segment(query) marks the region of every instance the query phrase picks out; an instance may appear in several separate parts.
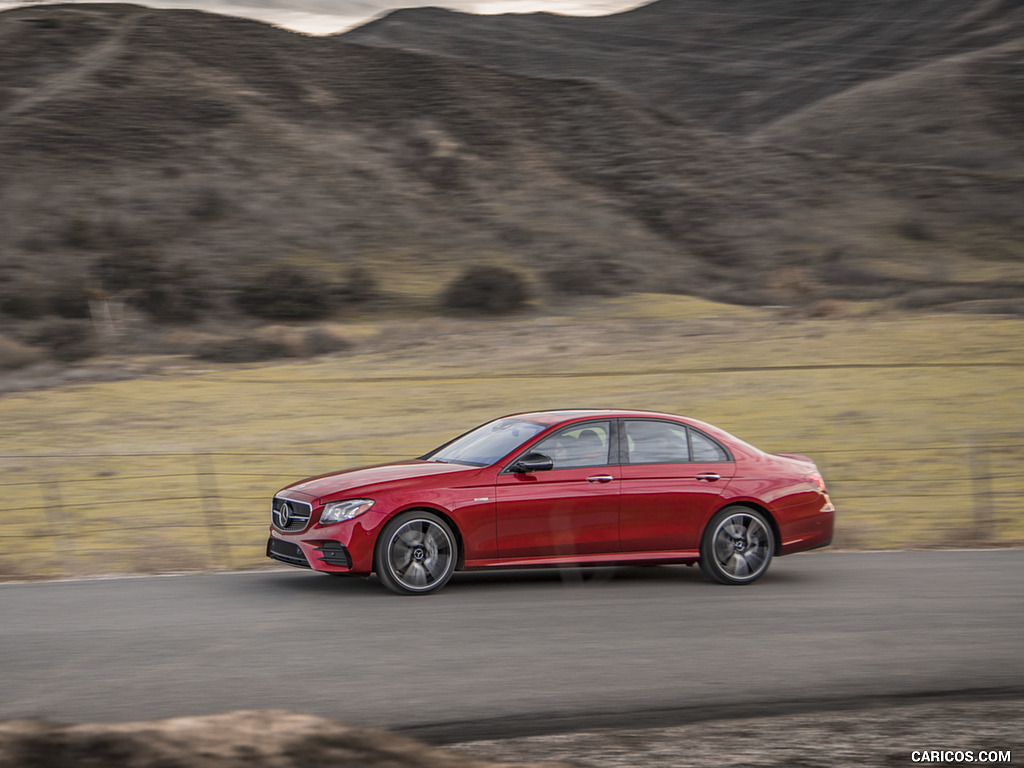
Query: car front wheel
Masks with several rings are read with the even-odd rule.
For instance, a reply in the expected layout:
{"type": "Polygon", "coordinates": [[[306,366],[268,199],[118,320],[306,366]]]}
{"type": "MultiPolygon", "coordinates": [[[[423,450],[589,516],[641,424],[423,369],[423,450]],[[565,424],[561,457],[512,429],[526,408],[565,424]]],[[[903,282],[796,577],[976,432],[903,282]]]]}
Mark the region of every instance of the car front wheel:
{"type": "Polygon", "coordinates": [[[455,536],[445,521],[435,514],[424,511],[413,511],[398,515],[385,526],[377,542],[375,556],[376,570],[378,577],[387,588],[399,594],[424,594],[438,590],[449,580],[455,568],[458,552],[455,536]]]}
{"type": "Polygon", "coordinates": [[[765,573],[770,563],[774,549],[774,538],[771,527],[762,513],[746,507],[732,506],[721,510],[710,521],[702,537],[699,563],[702,570],[709,579],[725,584],[744,584],[753,582],[765,573]]]}

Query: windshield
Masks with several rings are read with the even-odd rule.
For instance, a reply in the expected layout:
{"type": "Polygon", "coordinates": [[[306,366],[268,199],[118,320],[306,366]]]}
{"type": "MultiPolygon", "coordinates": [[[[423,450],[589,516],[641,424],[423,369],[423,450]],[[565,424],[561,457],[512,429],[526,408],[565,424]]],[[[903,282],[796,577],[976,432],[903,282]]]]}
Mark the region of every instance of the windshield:
{"type": "Polygon", "coordinates": [[[503,418],[481,426],[446,445],[426,457],[429,461],[466,464],[481,467],[491,465],[520,446],[525,442],[545,429],[546,425],[536,423],[515,418],[503,418]]]}

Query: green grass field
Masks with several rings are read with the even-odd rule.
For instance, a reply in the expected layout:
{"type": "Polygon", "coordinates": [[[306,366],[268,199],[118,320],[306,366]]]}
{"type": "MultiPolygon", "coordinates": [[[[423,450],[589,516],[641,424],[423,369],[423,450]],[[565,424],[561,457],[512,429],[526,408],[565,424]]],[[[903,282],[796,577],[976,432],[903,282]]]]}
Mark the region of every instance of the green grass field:
{"type": "Polygon", "coordinates": [[[456,433],[503,413],[552,407],[591,406],[645,408],[688,414],[714,423],[765,449],[808,454],[819,462],[839,510],[836,546],[866,548],[1008,544],[1024,542],[1024,468],[1024,324],[1020,319],[976,315],[896,315],[868,308],[822,320],[787,319],[767,310],[719,305],[684,297],[638,294],[627,298],[580,302],[555,315],[523,315],[510,320],[374,319],[352,321],[351,336],[363,340],[351,355],[255,366],[213,366],[176,358],[149,361],[149,374],[131,380],[75,385],[0,396],[0,481],[12,510],[0,524],[0,573],[8,578],[263,565],[269,500],[276,489],[294,479],[331,470],[420,454],[456,433]]]}

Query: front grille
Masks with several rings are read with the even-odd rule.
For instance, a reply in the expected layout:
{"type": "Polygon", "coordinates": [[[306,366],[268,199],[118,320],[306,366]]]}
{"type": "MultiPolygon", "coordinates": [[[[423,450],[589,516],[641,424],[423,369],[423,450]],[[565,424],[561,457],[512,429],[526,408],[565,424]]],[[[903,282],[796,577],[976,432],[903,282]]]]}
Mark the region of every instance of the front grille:
{"type": "Polygon", "coordinates": [[[269,538],[266,553],[268,557],[295,566],[307,568],[311,567],[299,546],[291,542],[284,541],[273,538],[269,538]]]}
{"type": "Polygon", "coordinates": [[[312,507],[307,503],[275,497],[272,503],[272,524],[281,531],[302,531],[307,527],[312,513],[312,507]]]}

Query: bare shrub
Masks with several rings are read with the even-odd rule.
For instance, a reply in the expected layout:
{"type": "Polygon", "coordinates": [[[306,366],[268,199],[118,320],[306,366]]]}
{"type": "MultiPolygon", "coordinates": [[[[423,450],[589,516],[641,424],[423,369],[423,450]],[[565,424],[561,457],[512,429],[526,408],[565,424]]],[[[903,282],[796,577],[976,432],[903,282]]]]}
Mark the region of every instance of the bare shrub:
{"type": "Polygon", "coordinates": [[[66,223],[62,236],[62,240],[65,245],[73,248],[91,250],[95,250],[102,246],[104,239],[101,229],[94,224],[91,220],[83,216],[75,216],[66,223]]]}
{"type": "Polygon", "coordinates": [[[767,282],[768,289],[775,302],[788,306],[807,306],[817,301],[822,294],[824,288],[818,279],[808,268],[791,266],[782,268],[773,272],[767,282]]]}
{"type": "Polygon", "coordinates": [[[203,276],[190,263],[182,262],[167,266],[156,253],[146,249],[127,249],[105,255],[93,265],[90,276],[107,295],[118,296],[141,309],[158,322],[179,323],[196,321],[208,305],[209,293],[205,286],[203,276]]]}
{"type": "Polygon", "coordinates": [[[353,345],[348,340],[326,328],[316,327],[306,331],[303,339],[306,354],[313,356],[329,354],[347,350],[353,345]]]}
{"type": "Polygon", "coordinates": [[[0,310],[7,314],[20,319],[33,319],[41,317],[49,313],[50,309],[49,298],[46,291],[42,285],[33,279],[27,278],[0,285],[0,310]]]}
{"type": "Polygon", "coordinates": [[[221,192],[215,188],[208,187],[199,191],[188,211],[189,215],[200,221],[211,222],[224,218],[228,209],[227,200],[221,192]]]}
{"type": "Polygon", "coordinates": [[[581,259],[572,259],[563,262],[546,271],[544,277],[548,285],[558,293],[580,295],[595,295],[608,296],[621,295],[627,288],[629,282],[627,273],[619,263],[606,259],[585,260],[581,259]]]}
{"type": "Polygon", "coordinates": [[[225,363],[242,363],[259,362],[288,357],[296,357],[296,348],[283,339],[266,337],[261,335],[241,335],[230,338],[207,342],[201,345],[194,354],[196,358],[207,361],[225,363]]]}
{"type": "Polygon", "coordinates": [[[35,344],[47,348],[54,359],[66,362],[70,362],[87,358],[98,353],[98,345],[90,324],[86,322],[66,319],[55,319],[46,322],[36,333],[33,338],[35,344]]]}
{"type": "Polygon", "coordinates": [[[90,317],[89,292],[82,280],[68,280],[56,288],[50,296],[49,305],[53,313],[61,317],[71,319],[84,319],[90,317]]]}
{"type": "Polygon", "coordinates": [[[255,316],[273,319],[295,320],[320,318],[328,315],[332,308],[330,284],[321,276],[291,265],[282,264],[271,268],[261,273],[241,287],[235,302],[246,312],[255,316]]]}
{"type": "Polygon", "coordinates": [[[360,303],[375,299],[379,294],[378,283],[374,275],[365,267],[357,265],[350,268],[346,276],[346,281],[341,291],[342,297],[351,302],[360,303]]]}
{"type": "Polygon", "coordinates": [[[961,302],[983,300],[997,298],[991,286],[980,284],[978,285],[955,285],[923,287],[909,291],[899,298],[896,303],[901,309],[920,309],[961,302]]]}
{"type": "Polygon", "coordinates": [[[209,303],[209,293],[204,286],[202,275],[188,263],[180,263],[158,270],[156,281],[145,288],[141,296],[141,307],[156,321],[169,323],[185,323],[197,320],[209,303]]]}
{"type": "Polygon", "coordinates": [[[43,356],[39,349],[25,345],[7,336],[0,334],[0,370],[14,370],[26,367],[40,361],[43,356]]]}
{"type": "Polygon", "coordinates": [[[806,307],[805,317],[819,319],[841,317],[848,313],[848,305],[842,300],[830,299],[821,299],[813,302],[806,307]]]}
{"type": "Polygon", "coordinates": [[[522,307],[528,298],[526,282],[516,273],[506,268],[494,266],[475,266],[469,268],[447,286],[441,297],[442,304],[445,308],[457,310],[470,310],[496,314],[512,312],[522,307]]]}
{"type": "Polygon", "coordinates": [[[934,236],[924,223],[916,219],[905,219],[896,226],[897,233],[906,239],[918,241],[929,241],[934,239],[934,236]]]}
{"type": "Polygon", "coordinates": [[[872,300],[892,297],[902,291],[903,287],[900,281],[885,277],[864,268],[851,260],[838,251],[833,251],[816,270],[821,282],[822,296],[852,300],[872,300]]]}
{"type": "Polygon", "coordinates": [[[159,257],[153,252],[147,249],[125,249],[105,254],[92,265],[90,275],[106,293],[123,294],[127,292],[143,290],[157,283],[162,271],[162,267],[159,257]]]}

